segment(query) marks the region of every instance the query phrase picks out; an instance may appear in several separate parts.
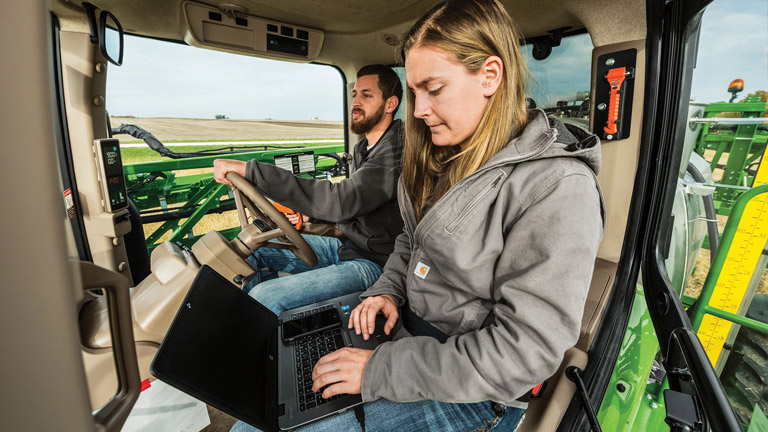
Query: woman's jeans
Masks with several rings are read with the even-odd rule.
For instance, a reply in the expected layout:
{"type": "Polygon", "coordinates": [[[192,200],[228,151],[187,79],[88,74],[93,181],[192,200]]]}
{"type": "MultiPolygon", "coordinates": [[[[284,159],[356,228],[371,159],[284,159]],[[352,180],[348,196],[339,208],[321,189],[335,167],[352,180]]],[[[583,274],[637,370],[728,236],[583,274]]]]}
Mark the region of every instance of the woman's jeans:
{"type": "Polygon", "coordinates": [[[340,260],[337,252],[342,243],[338,238],[310,235],[302,235],[318,256],[318,264],[314,267],[308,266],[287,250],[263,247],[253,253],[249,260],[257,269],[261,269],[243,289],[262,304],[277,314],[290,309],[356,292],[363,291],[372,285],[382,273],[382,267],[371,261],[362,258],[344,261],[340,260]],[[277,271],[290,273],[290,276],[278,277],[277,271]]]}
{"type": "MultiPolygon", "coordinates": [[[[368,260],[360,259],[340,261],[336,250],[343,244],[336,238],[307,235],[303,236],[318,256],[319,264],[310,268],[287,250],[270,248],[261,248],[248,259],[256,268],[262,269],[244,289],[254,298],[277,314],[283,311],[366,289],[371,286],[382,273],[382,267],[368,260]],[[291,276],[277,277],[277,271],[291,273],[291,276]]],[[[492,422],[497,417],[490,402],[468,403],[451,403],[432,401],[405,402],[401,403],[382,399],[364,405],[366,432],[451,431],[469,431],[485,427],[500,431],[514,431],[524,413],[522,409],[507,407],[504,413],[493,426],[492,422]]],[[[341,413],[331,416],[294,430],[303,432],[318,431],[360,431],[361,428],[353,409],[341,413]]],[[[239,420],[232,428],[230,432],[255,432],[259,430],[239,420]]]]}
{"type": "MultiPolygon", "coordinates": [[[[470,403],[451,403],[432,401],[421,401],[400,403],[382,399],[364,405],[366,432],[470,431],[486,427],[486,430],[491,430],[492,421],[496,416],[490,402],[470,403]]],[[[293,430],[303,432],[332,431],[360,431],[361,427],[355,415],[354,410],[350,409],[340,414],[336,414],[293,430]]],[[[515,431],[525,410],[507,406],[504,415],[499,418],[492,431],[515,431]]],[[[255,432],[259,430],[239,420],[229,432],[255,432]]],[[[462,390],[457,389],[457,394],[462,390]]]]}

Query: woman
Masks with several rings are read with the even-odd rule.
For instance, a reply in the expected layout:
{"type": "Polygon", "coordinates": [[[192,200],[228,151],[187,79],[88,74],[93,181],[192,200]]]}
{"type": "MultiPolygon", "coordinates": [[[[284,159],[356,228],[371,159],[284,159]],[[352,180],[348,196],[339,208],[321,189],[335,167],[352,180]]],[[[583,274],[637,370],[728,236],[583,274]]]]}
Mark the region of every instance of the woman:
{"type": "MultiPolygon", "coordinates": [[[[525,112],[524,68],[518,43],[519,37],[508,14],[496,0],[450,1],[435,7],[413,27],[403,44],[407,82],[407,115],[403,171],[399,186],[399,201],[406,225],[379,280],[361,296],[365,299],[351,314],[350,327],[367,339],[373,331],[377,313],[386,317],[385,332],[394,335],[393,341],[378,346],[374,351],[345,348],[321,358],[313,370],[314,391],[327,386],[322,394],[325,398],[342,393],[362,393],[367,430],[471,430],[481,428],[515,429],[526,405],[522,396],[557,370],[565,351],[576,343],[597,249],[603,230],[602,200],[596,178],[600,157],[599,140],[584,130],[547,119],[544,111],[525,112]]],[[[305,430],[350,430],[358,427],[354,413],[348,412],[308,425],[305,430]]]]}

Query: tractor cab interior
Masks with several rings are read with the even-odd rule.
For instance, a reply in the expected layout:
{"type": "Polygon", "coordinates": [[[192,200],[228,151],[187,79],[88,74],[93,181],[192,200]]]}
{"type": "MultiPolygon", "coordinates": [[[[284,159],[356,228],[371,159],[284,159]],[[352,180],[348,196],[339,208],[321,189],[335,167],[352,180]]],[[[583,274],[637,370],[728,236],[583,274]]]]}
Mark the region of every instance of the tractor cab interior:
{"type": "MultiPolygon", "coordinates": [[[[640,151],[645,98],[646,2],[631,0],[600,1],[586,0],[501,0],[523,33],[533,71],[535,63],[560,56],[560,48],[577,35],[587,39],[591,48],[584,52],[582,61],[589,64],[588,88],[573,89],[574,97],[569,101],[546,101],[534,96],[532,101],[552,115],[597,131],[606,125],[604,107],[597,108],[598,92],[605,83],[606,58],[630,57],[634,93],[623,110],[632,120],[622,132],[602,139],[602,167],[598,177],[605,199],[607,224],[594,269],[578,343],[568,351],[557,374],[550,379],[543,394],[531,402],[520,430],[556,430],[576,393],[575,385],[563,375],[568,365],[584,369],[591,360],[590,353],[615,284],[625,238],[640,151]]],[[[93,0],[94,18],[102,11],[110,11],[106,18],[120,23],[100,27],[114,30],[120,24],[124,33],[189,45],[200,49],[295,62],[313,62],[335,66],[349,87],[358,68],[369,63],[396,64],[398,42],[414,22],[438,2],[433,0],[318,2],[307,0],[287,2],[276,0],[236,0],[228,4],[180,0],[93,0]]],[[[105,101],[106,87],[113,67],[106,52],[91,42],[92,27],[87,10],[80,2],[53,0],[50,5],[53,21],[54,44],[66,145],[59,157],[69,161],[61,176],[77,180],[72,186],[79,201],[79,223],[71,228],[70,239],[82,260],[86,248],[93,263],[131,279],[128,251],[122,237],[129,231],[124,210],[112,211],[103,205],[102,176],[93,155],[93,141],[109,138],[105,101]]],[[[200,265],[207,264],[232,281],[253,271],[245,259],[250,252],[279,237],[281,247],[290,248],[309,263],[318,259],[286,219],[267,212],[276,210],[252,187],[238,187],[247,197],[243,206],[253,215],[265,212],[277,225],[261,230],[241,215],[242,233],[233,242],[214,231],[200,238],[190,250],[168,241],[152,250],[149,277],[132,281],[131,296],[133,330],[141,380],[151,377],[148,367],[200,265]]],[[[116,381],[106,298],[85,292],[79,316],[83,355],[92,406],[95,410],[115,393],[116,381]]],[[[534,74],[534,86],[555,88],[568,69],[548,68],[546,76],[534,74]]],[[[350,149],[357,139],[349,135],[345,144],[350,149]]],[[[344,118],[348,117],[350,99],[345,99],[344,118]]],[[[225,80],[226,76],[211,76],[210,80],[225,80]]]]}

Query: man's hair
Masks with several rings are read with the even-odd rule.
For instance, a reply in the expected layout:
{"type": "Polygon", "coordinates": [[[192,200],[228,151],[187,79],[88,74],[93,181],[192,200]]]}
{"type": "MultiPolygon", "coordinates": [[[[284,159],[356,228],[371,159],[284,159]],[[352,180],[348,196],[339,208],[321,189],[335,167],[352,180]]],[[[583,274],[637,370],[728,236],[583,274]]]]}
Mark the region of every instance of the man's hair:
{"type": "Polygon", "coordinates": [[[373,64],[362,67],[357,73],[357,78],[369,75],[378,75],[379,87],[383,94],[383,97],[385,101],[394,95],[398,100],[398,104],[393,112],[393,116],[394,116],[402,103],[403,90],[400,78],[398,76],[390,67],[380,64],[373,64]]]}

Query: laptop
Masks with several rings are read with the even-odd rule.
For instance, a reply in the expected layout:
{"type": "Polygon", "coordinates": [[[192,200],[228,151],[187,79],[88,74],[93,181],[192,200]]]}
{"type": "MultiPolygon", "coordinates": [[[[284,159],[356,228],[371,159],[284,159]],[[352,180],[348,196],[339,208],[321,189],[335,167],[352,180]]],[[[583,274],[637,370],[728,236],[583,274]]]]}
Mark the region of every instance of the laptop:
{"type": "Polygon", "coordinates": [[[347,328],[350,312],[360,303],[359,292],[283,312],[278,316],[206,265],[200,269],[149,369],[154,376],[218,409],[265,431],[274,431],[291,429],[350,408],[362,403],[361,395],[338,395],[327,399],[312,391],[311,372],[319,357],[343,347],[353,347],[371,350],[388,339],[377,322],[377,331],[367,341],[347,328]]]}

